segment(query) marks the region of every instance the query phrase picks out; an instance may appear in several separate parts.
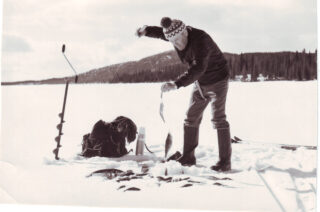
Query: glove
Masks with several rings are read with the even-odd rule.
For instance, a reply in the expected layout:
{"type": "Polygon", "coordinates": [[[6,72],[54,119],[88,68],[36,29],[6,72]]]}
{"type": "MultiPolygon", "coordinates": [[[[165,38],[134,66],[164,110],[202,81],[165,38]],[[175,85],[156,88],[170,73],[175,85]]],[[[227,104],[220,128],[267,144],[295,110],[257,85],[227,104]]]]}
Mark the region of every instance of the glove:
{"type": "Polygon", "coordinates": [[[163,92],[166,92],[177,89],[177,87],[175,83],[173,82],[166,82],[168,83],[164,83],[161,87],[161,91],[163,92]]]}
{"type": "Polygon", "coordinates": [[[137,29],[135,35],[139,37],[144,36],[146,33],[146,29],[147,25],[144,25],[144,26],[137,29]]]}

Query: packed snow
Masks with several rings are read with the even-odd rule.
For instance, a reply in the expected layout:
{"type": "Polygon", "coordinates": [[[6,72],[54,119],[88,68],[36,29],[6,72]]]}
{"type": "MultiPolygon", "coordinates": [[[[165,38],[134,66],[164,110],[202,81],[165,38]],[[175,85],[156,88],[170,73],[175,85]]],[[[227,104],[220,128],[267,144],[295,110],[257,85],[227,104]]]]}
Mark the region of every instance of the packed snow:
{"type": "MultiPolygon", "coordinates": [[[[52,152],[56,145],[54,139],[58,134],[56,126],[60,121],[58,114],[62,109],[65,85],[2,86],[2,111],[0,161],[0,202],[7,203],[70,205],[114,207],[157,208],[262,211],[314,211],[316,206],[316,183],[317,151],[304,146],[317,146],[317,81],[293,82],[283,81],[279,82],[260,82],[254,83],[230,82],[227,104],[227,113],[232,135],[241,138],[242,142],[232,144],[232,172],[218,173],[209,169],[218,159],[216,132],[212,128],[210,121],[210,106],[205,112],[200,131],[200,144],[196,151],[197,166],[183,167],[175,161],[160,163],[164,156],[164,143],[169,129],[173,137],[173,144],[169,155],[183,148],[183,124],[192,86],[164,94],[164,113],[168,126],[164,125],[159,115],[160,83],[123,84],[70,84],[66,106],[65,120],[59,155],[61,159],[56,161],[52,152]],[[127,116],[146,131],[146,144],[155,154],[144,151],[144,155],[136,156],[134,152],[121,158],[101,158],[97,157],[86,159],[80,156],[82,136],[90,132],[95,122],[101,119],[111,121],[119,115],[127,116]],[[104,174],[89,174],[100,169],[112,169],[122,171],[124,175],[114,177],[104,174]],[[294,150],[283,149],[280,144],[303,146],[294,150]]],[[[126,147],[135,150],[136,142],[126,147]]]]}

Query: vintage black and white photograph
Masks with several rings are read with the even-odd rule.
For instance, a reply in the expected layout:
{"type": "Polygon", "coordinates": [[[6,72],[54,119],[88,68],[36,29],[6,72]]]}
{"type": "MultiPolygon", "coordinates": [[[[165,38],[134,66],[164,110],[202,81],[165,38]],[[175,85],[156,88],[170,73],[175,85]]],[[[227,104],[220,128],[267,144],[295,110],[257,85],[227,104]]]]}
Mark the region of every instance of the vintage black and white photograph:
{"type": "Polygon", "coordinates": [[[318,139],[317,26],[317,0],[163,0],[159,1],[149,0],[2,0],[1,65],[1,130],[0,153],[0,204],[23,205],[69,206],[110,209],[115,208],[154,210],[249,211],[317,211],[317,143],[318,139]]]}

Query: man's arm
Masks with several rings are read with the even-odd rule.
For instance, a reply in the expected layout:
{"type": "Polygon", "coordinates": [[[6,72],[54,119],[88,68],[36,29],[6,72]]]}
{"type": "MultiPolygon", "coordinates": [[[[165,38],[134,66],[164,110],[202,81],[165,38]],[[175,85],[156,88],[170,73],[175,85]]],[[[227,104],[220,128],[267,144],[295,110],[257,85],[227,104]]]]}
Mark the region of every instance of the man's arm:
{"type": "Polygon", "coordinates": [[[208,61],[210,57],[211,51],[206,42],[207,39],[205,37],[201,37],[203,38],[197,39],[196,43],[193,44],[194,51],[195,53],[195,59],[192,64],[187,71],[176,80],[175,83],[177,87],[178,88],[183,86],[184,87],[189,85],[199,79],[202,74],[206,71],[208,65],[208,61]]]}
{"type": "Polygon", "coordinates": [[[145,36],[154,38],[158,38],[163,40],[168,41],[165,37],[163,31],[161,27],[153,26],[146,26],[146,25],[138,29],[136,34],[140,37],[143,36],[145,36]]]}
{"type": "Polygon", "coordinates": [[[153,26],[150,26],[146,27],[146,32],[145,36],[155,38],[159,38],[163,40],[168,41],[165,37],[165,36],[161,27],[153,26]]]}

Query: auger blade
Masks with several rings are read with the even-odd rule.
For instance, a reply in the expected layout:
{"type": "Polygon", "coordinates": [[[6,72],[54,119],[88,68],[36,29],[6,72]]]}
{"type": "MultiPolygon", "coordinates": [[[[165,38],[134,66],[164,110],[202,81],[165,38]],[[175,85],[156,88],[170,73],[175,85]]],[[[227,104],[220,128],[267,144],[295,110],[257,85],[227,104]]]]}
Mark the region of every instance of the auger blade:
{"type": "Polygon", "coordinates": [[[61,123],[57,125],[57,129],[60,130],[62,129],[62,123],[61,123]]]}
{"type": "Polygon", "coordinates": [[[58,148],[55,148],[53,151],[54,154],[57,154],[58,152],[58,148]]]}

